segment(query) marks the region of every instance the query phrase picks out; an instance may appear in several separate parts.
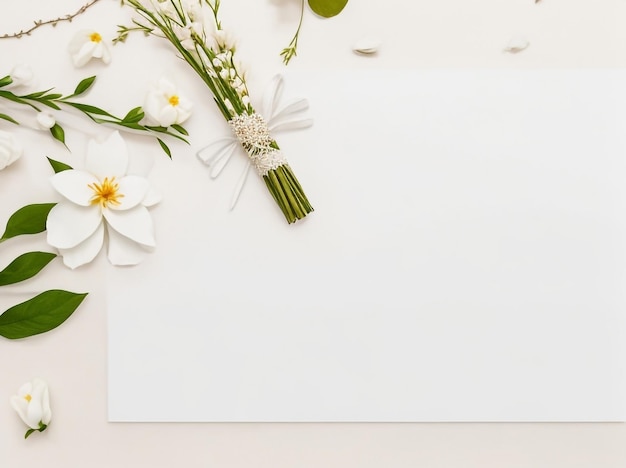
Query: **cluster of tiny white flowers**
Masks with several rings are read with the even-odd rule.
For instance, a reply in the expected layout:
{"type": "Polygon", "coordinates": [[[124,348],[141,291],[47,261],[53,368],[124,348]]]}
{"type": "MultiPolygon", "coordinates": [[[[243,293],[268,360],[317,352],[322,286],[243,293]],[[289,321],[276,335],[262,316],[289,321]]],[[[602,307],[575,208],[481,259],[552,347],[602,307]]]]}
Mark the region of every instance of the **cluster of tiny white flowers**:
{"type": "Polygon", "coordinates": [[[212,63],[214,69],[222,79],[226,80],[235,91],[241,99],[243,104],[247,107],[250,103],[250,100],[245,82],[239,74],[233,63],[231,50],[226,50],[226,51],[218,53],[213,60],[212,63]]]}

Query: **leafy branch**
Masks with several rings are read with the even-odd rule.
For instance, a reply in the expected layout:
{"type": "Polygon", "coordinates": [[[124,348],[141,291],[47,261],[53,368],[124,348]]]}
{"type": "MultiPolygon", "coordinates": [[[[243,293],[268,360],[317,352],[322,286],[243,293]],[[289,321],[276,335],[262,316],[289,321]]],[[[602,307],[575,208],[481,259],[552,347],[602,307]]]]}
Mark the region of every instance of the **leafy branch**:
{"type": "MultiPolygon", "coordinates": [[[[97,78],[93,76],[84,79],[77,85],[73,93],[67,96],[54,92],[54,88],[22,95],[17,94],[5,88],[13,82],[12,77],[8,75],[0,79],[0,98],[29,107],[38,112],[42,112],[43,107],[59,111],[64,107],[72,108],[83,114],[96,123],[105,124],[154,135],[158,134],[170,136],[186,142],[187,131],[181,125],[174,125],[168,127],[144,125],[139,122],[146,116],[141,106],[131,109],[122,119],[96,106],[75,101],[74,99],[89,90],[97,78]]],[[[65,131],[56,121],[49,130],[53,138],[65,144],[65,131]]],[[[171,152],[169,148],[160,138],[156,137],[159,144],[165,153],[171,157],[171,152]]],[[[0,118],[15,124],[20,123],[10,116],[0,113],[0,118]]]]}
{"type": "Polygon", "coordinates": [[[68,14],[52,19],[44,21],[42,20],[37,20],[33,21],[34,25],[29,29],[23,30],[23,29],[18,32],[11,33],[7,33],[0,35],[0,39],[18,38],[18,39],[24,36],[30,36],[33,31],[43,26],[50,25],[54,28],[60,22],[71,22],[76,17],[84,13],[89,8],[100,0],[92,0],[79,8],[74,14],[68,14]]]}

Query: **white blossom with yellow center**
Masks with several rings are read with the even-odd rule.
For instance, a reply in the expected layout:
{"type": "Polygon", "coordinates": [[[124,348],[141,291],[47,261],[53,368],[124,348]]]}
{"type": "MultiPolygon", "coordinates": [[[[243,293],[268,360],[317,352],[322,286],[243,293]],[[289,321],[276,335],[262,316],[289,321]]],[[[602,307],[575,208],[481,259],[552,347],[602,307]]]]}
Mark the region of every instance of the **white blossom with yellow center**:
{"type": "Polygon", "coordinates": [[[80,30],[69,43],[68,49],[75,67],[81,67],[87,64],[93,58],[97,58],[102,60],[106,64],[110,63],[111,57],[109,47],[98,32],[93,30],[80,30]]]}
{"type": "Polygon", "coordinates": [[[105,241],[105,232],[108,239],[108,258],[113,265],[131,265],[139,263],[149,249],[155,246],[154,228],[148,207],[158,203],[159,197],[145,178],[137,175],[127,175],[128,157],[126,145],[119,133],[115,131],[104,143],[89,142],[84,170],[68,170],[57,173],[51,178],[52,186],[65,198],[50,210],[47,220],[47,242],[58,249],[66,266],[74,268],[90,262],[97,256],[105,241]]]}
{"type": "Polygon", "coordinates": [[[191,114],[192,106],[191,101],[181,94],[175,85],[165,78],[161,78],[159,81],[151,86],[146,98],[144,106],[144,110],[148,119],[153,123],[166,127],[176,124],[180,124],[187,120],[191,114]]]}
{"type": "Polygon", "coordinates": [[[31,381],[21,386],[16,395],[12,396],[10,400],[11,405],[15,410],[23,421],[29,428],[38,430],[47,426],[51,420],[51,411],[49,401],[49,393],[47,384],[42,379],[34,379],[31,381]]]}

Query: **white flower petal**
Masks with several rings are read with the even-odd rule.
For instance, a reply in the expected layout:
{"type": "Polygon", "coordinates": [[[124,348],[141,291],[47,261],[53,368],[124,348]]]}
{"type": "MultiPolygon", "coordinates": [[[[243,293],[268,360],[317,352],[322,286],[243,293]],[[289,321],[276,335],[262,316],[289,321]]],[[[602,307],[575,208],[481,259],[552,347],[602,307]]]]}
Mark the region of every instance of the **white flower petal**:
{"type": "Polygon", "coordinates": [[[149,190],[149,183],[145,178],[138,176],[133,175],[129,176],[123,177],[118,181],[119,185],[119,193],[124,195],[119,198],[120,205],[116,206],[110,205],[111,210],[127,210],[136,206],[144,200],[149,190]]]}
{"type": "Polygon", "coordinates": [[[93,53],[97,46],[95,42],[89,40],[82,44],[80,48],[76,53],[72,55],[72,60],[75,67],[82,67],[88,63],[91,59],[93,57],[93,53]]]}
{"type": "Polygon", "coordinates": [[[103,209],[103,215],[112,228],[122,235],[134,241],[147,246],[155,246],[156,244],[153,225],[151,217],[147,209],[143,205],[139,205],[127,211],[114,211],[107,208],[103,209]]]}
{"type": "Polygon", "coordinates": [[[100,207],[95,205],[87,207],[80,206],[70,203],[61,202],[53,207],[48,216],[46,224],[47,232],[47,242],[52,246],[61,249],[68,249],[76,246],[85,240],[94,233],[102,221],[102,215],[100,207]]]}
{"type": "Polygon", "coordinates": [[[23,152],[23,149],[21,145],[14,137],[11,133],[0,130],[0,171],[20,158],[23,152]]]}
{"type": "Polygon", "coordinates": [[[171,96],[177,94],[177,91],[176,86],[167,79],[163,77],[161,77],[158,82],[158,90],[165,96],[171,96]]]}
{"type": "Polygon", "coordinates": [[[42,406],[41,401],[33,397],[33,398],[28,404],[25,416],[23,420],[30,428],[39,429],[39,423],[42,419],[43,415],[43,410],[42,406]]]}
{"type": "Polygon", "coordinates": [[[70,201],[81,206],[90,206],[90,201],[94,195],[94,191],[88,185],[100,182],[91,174],[83,171],[75,170],[66,170],[56,174],[50,178],[53,187],[62,195],[70,201]]]}
{"type": "Polygon", "coordinates": [[[74,269],[78,267],[91,262],[95,258],[102,248],[104,240],[104,223],[100,223],[100,224],[94,233],[81,243],[70,249],[59,249],[59,253],[63,258],[63,263],[69,268],[74,269]]]}
{"type": "Polygon", "coordinates": [[[159,113],[157,119],[160,125],[167,127],[175,123],[177,118],[177,113],[176,109],[172,106],[168,104],[162,108],[161,108],[159,113]]]}
{"type": "Polygon", "coordinates": [[[85,165],[87,170],[102,180],[106,177],[115,177],[120,178],[126,174],[128,163],[128,151],[125,143],[118,131],[114,131],[104,142],[99,143],[94,140],[90,140],[88,144],[87,155],[85,165]]]}
{"type": "Polygon", "coordinates": [[[155,205],[161,201],[162,197],[160,193],[155,190],[151,188],[150,188],[147,193],[143,201],[142,202],[143,206],[148,207],[154,206],[155,205]]]}
{"type": "Polygon", "coordinates": [[[28,402],[21,394],[16,396],[12,396],[10,400],[11,405],[25,424],[28,424],[27,421],[28,402]]]}
{"type": "Polygon", "coordinates": [[[141,262],[147,254],[146,248],[139,244],[120,234],[108,225],[108,236],[109,240],[108,247],[108,258],[111,264],[118,266],[131,265],[135,265],[141,262]]]}

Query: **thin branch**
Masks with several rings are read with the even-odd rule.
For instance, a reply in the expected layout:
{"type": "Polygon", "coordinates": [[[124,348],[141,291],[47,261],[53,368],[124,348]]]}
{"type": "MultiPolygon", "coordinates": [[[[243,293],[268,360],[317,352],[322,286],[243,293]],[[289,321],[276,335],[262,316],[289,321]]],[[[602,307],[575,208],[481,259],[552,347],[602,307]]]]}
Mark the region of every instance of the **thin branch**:
{"type": "Polygon", "coordinates": [[[41,27],[47,25],[51,25],[54,27],[60,22],[70,22],[76,17],[84,13],[89,8],[100,0],[91,0],[81,7],[76,12],[72,14],[68,14],[57,18],[44,21],[40,20],[34,21],[34,26],[29,29],[25,30],[20,30],[19,32],[11,33],[0,34],[0,39],[20,38],[25,35],[30,36],[32,32],[41,27]]]}

